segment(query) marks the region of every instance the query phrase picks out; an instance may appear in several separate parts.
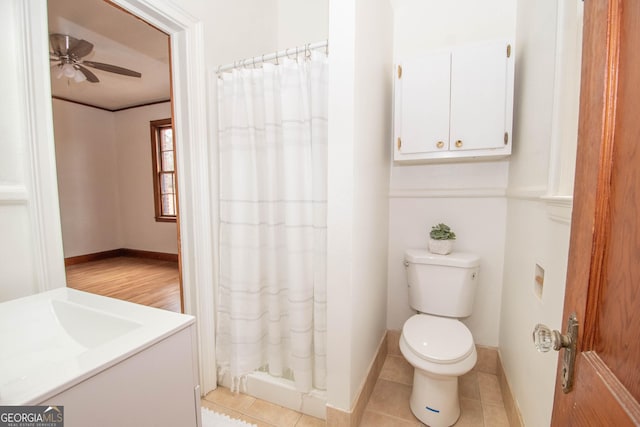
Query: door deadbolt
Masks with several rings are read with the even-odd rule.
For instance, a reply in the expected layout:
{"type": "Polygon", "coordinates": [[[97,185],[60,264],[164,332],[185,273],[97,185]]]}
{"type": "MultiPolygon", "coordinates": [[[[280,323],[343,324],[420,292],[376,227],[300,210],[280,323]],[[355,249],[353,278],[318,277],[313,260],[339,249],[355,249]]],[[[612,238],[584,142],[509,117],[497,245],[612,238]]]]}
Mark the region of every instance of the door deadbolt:
{"type": "Polygon", "coordinates": [[[565,336],[556,330],[552,330],[545,325],[541,324],[536,325],[533,332],[533,339],[536,349],[540,352],[547,352],[552,349],[558,351],[564,348],[562,371],[562,380],[563,392],[567,393],[571,391],[573,384],[574,369],[577,346],[578,330],[578,321],[575,313],[571,313],[567,322],[567,333],[565,336]]]}

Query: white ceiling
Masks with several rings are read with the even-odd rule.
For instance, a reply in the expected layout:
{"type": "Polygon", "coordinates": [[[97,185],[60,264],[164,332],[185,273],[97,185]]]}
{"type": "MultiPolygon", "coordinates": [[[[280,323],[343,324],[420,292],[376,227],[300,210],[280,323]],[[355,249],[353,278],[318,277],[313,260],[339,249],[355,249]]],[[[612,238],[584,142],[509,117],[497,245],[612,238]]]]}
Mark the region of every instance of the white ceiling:
{"type": "Polygon", "coordinates": [[[82,82],[78,83],[64,77],[57,79],[54,74],[51,79],[53,96],[95,106],[109,110],[116,110],[133,106],[168,100],[170,96],[169,37],[165,34],[137,18],[102,0],[48,0],[49,33],[67,34],[78,39],[84,39],[94,45],[93,51],[83,59],[111,64],[140,72],[141,78],[130,77],[86,67],[98,77],[99,83],[82,82]]]}

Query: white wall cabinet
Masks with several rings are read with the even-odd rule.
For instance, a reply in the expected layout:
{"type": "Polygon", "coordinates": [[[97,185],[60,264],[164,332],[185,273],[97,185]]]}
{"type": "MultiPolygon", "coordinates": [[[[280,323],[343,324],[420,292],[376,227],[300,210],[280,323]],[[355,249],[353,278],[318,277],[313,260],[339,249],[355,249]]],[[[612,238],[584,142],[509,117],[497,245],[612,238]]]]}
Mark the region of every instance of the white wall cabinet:
{"type": "Polygon", "coordinates": [[[397,63],[395,80],[394,133],[394,161],[422,162],[462,160],[503,157],[511,154],[511,137],[513,101],[514,54],[509,43],[504,41],[462,46],[433,52],[414,58],[404,60],[397,63]]]}

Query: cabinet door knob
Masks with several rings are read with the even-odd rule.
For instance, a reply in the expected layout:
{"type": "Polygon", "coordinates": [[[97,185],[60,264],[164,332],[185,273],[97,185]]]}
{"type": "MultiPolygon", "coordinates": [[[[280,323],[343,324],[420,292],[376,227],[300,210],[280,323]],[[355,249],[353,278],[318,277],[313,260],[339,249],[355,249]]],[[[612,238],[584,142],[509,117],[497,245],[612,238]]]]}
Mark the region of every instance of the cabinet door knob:
{"type": "Polygon", "coordinates": [[[455,143],[455,145],[458,149],[459,148],[463,146],[463,142],[461,140],[457,140],[455,143]]]}
{"type": "Polygon", "coordinates": [[[436,145],[438,149],[439,148],[440,149],[444,147],[444,142],[442,141],[438,141],[436,145]]]}

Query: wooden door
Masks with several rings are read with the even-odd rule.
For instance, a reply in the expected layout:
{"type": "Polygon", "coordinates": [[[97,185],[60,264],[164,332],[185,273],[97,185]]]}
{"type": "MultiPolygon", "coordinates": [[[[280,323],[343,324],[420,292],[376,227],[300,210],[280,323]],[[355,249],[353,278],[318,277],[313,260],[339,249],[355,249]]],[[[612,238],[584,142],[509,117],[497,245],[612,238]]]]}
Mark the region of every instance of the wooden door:
{"type": "Polygon", "coordinates": [[[552,426],[615,426],[640,425],[640,273],[640,2],[636,0],[586,0],[585,7],[583,58],[577,164],[570,250],[564,313],[564,324],[570,312],[576,312],[580,325],[574,388],[569,394],[564,394],[557,379],[552,426]]]}

